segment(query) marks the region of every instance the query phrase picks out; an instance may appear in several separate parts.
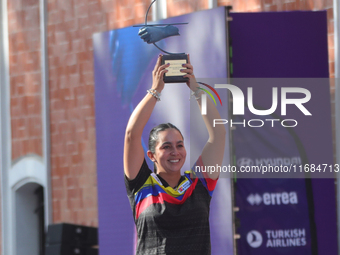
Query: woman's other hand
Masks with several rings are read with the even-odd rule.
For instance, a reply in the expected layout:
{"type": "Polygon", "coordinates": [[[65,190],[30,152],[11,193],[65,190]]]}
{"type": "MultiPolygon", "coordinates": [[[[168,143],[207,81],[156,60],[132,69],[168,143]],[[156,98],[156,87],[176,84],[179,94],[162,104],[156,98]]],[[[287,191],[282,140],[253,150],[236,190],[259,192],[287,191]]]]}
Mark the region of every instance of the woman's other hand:
{"type": "Polygon", "coordinates": [[[189,53],[188,56],[188,63],[181,66],[186,67],[186,69],[181,69],[181,72],[186,73],[183,77],[189,78],[189,79],[186,83],[189,88],[194,92],[196,91],[199,86],[196,81],[196,79],[194,73],[193,66],[191,65],[189,53]]]}

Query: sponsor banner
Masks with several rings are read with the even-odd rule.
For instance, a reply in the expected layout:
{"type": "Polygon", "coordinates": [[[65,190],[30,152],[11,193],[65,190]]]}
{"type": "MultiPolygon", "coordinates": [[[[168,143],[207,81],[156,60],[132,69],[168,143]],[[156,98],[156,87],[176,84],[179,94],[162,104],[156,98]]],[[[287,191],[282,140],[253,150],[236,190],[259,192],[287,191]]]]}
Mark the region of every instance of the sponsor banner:
{"type": "Polygon", "coordinates": [[[311,254],[312,240],[307,193],[304,179],[237,179],[236,196],[236,205],[239,209],[236,216],[240,223],[237,233],[242,237],[238,241],[238,248],[239,254],[311,254]]]}
{"type": "MultiPolygon", "coordinates": [[[[241,88],[243,94],[247,96],[247,88],[252,86],[245,80],[248,78],[310,78],[310,83],[305,87],[310,93],[310,101],[308,95],[294,96],[292,102],[306,98],[304,105],[311,115],[307,115],[296,107],[287,106],[286,112],[282,112],[282,107],[263,119],[253,115],[254,111],[245,110],[246,120],[244,125],[243,119],[235,118],[234,121],[240,123],[233,134],[237,167],[266,165],[281,166],[305,164],[308,168],[314,164],[318,167],[324,164],[329,168],[334,169],[333,162],[329,82],[317,83],[317,78],[328,78],[327,14],[324,10],[319,12],[231,13],[233,19],[230,29],[233,52],[233,84],[241,88]],[[290,119],[296,121],[290,122],[265,122],[266,119],[290,119]],[[250,127],[263,122],[259,121],[255,122],[251,119],[260,119],[265,123],[264,128],[250,127]],[[245,79],[238,84],[235,78],[245,79]]],[[[321,174],[317,177],[330,179],[303,179],[308,176],[303,171],[299,179],[282,179],[277,175],[270,177],[275,179],[247,179],[237,178],[235,186],[235,201],[239,210],[236,214],[236,232],[241,236],[237,241],[238,255],[286,254],[303,254],[320,255],[337,254],[336,210],[334,184],[334,171],[326,175],[321,174]]],[[[252,105],[257,110],[270,110],[275,102],[272,89],[257,83],[254,89],[252,105]]],[[[282,97],[282,87],[290,87],[275,84],[282,97]]],[[[254,176],[245,175],[244,178],[251,178],[254,176]]]]}

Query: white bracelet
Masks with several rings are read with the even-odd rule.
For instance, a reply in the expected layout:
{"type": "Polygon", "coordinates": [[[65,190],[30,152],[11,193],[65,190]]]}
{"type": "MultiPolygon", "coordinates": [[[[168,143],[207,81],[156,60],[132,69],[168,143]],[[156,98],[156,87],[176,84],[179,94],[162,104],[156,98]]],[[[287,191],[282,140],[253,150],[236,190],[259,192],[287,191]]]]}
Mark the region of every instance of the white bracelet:
{"type": "Polygon", "coordinates": [[[146,91],[158,100],[156,101],[160,101],[161,99],[160,100],[161,93],[160,93],[154,89],[150,89],[146,91]]]}
{"type": "Polygon", "coordinates": [[[192,91],[191,96],[194,96],[196,100],[200,99],[202,94],[205,93],[199,88],[201,87],[197,87],[197,88],[193,93],[192,91]]]}

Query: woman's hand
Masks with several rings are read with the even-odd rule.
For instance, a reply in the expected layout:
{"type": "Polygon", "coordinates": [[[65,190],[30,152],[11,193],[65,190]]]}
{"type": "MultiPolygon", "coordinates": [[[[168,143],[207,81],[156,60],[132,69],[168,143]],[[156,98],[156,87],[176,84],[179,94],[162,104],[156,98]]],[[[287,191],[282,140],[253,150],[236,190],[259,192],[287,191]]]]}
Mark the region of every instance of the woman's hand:
{"type": "Polygon", "coordinates": [[[161,93],[161,92],[164,88],[164,82],[163,78],[164,74],[168,72],[169,71],[165,68],[169,67],[169,64],[161,65],[161,61],[162,55],[159,55],[157,62],[152,73],[153,79],[152,89],[154,89],[158,92],[161,93]]]}
{"type": "Polygon", "coordinates": [[[183,67],[186,67],[186,69],[181,69],[181,72],[186,73],[183,77],[189,78],[189,79],[186,83],[189,88],[194,92],[196,91],[199,86],[197,82],[196,81],[195,74],[194,76],[193,66],[191,65],[189,53],[188,55],[188,62],[187,64],[183,64],[183,67]]]}

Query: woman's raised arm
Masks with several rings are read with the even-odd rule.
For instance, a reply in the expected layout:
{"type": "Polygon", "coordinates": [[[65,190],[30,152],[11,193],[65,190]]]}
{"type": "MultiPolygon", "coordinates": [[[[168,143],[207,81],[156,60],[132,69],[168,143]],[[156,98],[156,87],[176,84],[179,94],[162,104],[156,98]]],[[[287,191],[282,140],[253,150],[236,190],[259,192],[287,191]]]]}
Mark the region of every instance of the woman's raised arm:
{"type": "MultiPolygon", "coordinates": [[[[209,136],[208,140],[203,149],[201,154],[202,160],[205,166],[211,166],[222,165],[224,153],[225,144],[226,132],[224,125],[218,125],[213,128],[213,123],[214,119],[221,119],[220,115],[214,104],[211,100],[207,99],[207,111],[206,115],[202,115],[202,117],[206,126],[209,136]]],[[[205,92],[198,89],[199,86],[196,81],[195,77],[193,73],[193,67],[190,63],[190,58],[188,58],[188,64],[183,65],[188,68],[181,71],[188,74],[183,77],[187,77],[190,79],[187,83],[190,89],[194,92],[198,90],[198,98],[205,92]]],[[[209,177],[212,179],[217,179],[219,176],[219,171],[214,173],[209,173],[209,177]]],[[[201,101],[199,98],[197,102],[201,111],[201,101]]]]}
{"type": "Polygon", "coordinates": [[[153,82],[152,87],[150,91],[141,101],[134,110],[130,117],[126,128],[124,146],[124,172],[127,177],[131,180],[136,177],[142,165],[144,158],[144,153],[141,141],[143,130],[150,117],[153,110],[157,101],[157,93],[161,93],[164,87],[163,75],[168,71],[165,69],[168,65],[161,65],[161,54],[158,59],[154,69],[152,73],[153,77],[153,82]]]}

